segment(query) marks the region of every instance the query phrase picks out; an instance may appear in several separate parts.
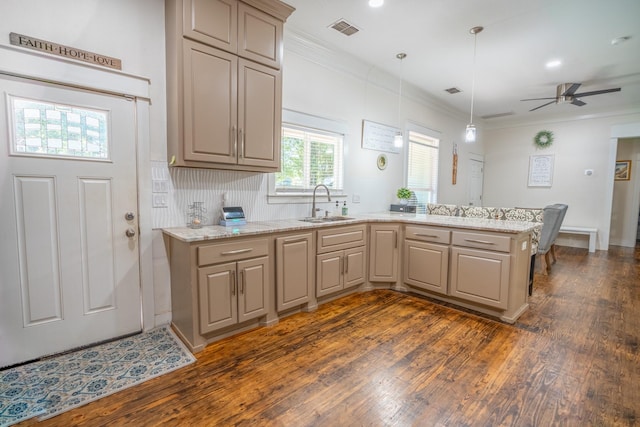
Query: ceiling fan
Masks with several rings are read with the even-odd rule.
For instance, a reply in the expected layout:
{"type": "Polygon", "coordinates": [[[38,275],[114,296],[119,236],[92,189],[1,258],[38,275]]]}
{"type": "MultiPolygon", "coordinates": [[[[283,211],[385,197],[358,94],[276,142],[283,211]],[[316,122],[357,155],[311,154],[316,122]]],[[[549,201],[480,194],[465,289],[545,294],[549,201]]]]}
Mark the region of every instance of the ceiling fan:
{"type": "Polygon", "coordinates": [[[554,103],[560,104],[569,102],[573,105],[580,106],[586,105],[586,103],[580,100],[581,97],[596,95],[613,92],[617,92],[621,91],[621,88],[616,88],[593,91],[588,92],[576,93],[576,92],[581,85],[581,83],[566,83],[557,85],[557,92],[555,97],[522,99],[521,101],[544,100],[553,100],[534,108],[528,111],[533,111],[554,103]]]}

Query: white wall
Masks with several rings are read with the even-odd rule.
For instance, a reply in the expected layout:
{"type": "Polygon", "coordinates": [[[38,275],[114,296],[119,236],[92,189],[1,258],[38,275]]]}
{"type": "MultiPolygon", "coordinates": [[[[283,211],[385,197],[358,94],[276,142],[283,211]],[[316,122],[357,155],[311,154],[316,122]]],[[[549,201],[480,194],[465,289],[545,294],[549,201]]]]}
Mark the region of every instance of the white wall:
{"type": "MultiPolygon", "coordinates": [[[[512,206],[541,207],[554,203],[565,203],[569,205],[564,225],[598,227],[598,249],[607,249],[609,226],[608,210],[611,206],[610,189],[613,184],[608,174],[610,167],[610,140],[612,128],[620,124],[640,122],[640,114],[590,118],[515,126],[485,130],[485,177],[484,204],[488,206],[512,206]],[[550,188],[527,187],[529,156],[536,154],[554,154],[555,160],[553,183],[550,188]],[[551,147],[537,150],[532,141],[536,133],[544,129],[554,132],[554,141],[551,147]],[[594,171],[591,176],[584,175],[587,168],[594,171]]],[[[587,248],[586,239],[565,236],[558,243],[587,248]]]]}
{"type": "Polygon", "coordinates": [[[616,160],[632,160],[631,177],[629,181],[614,181],[612,212],[611,218],[610,244],[631,247],[636,246],[636,232],[638,220],[638,213],[640,194],[640,177],[638,168],[640,159],[640,138],[630,138],[618,140],[616,160]]]}

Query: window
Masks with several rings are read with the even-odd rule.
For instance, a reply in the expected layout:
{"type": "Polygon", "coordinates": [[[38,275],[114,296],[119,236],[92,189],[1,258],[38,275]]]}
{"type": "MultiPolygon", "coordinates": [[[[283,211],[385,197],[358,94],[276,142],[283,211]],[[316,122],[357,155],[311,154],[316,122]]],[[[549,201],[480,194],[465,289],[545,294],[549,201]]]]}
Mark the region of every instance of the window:
{"type": "Polygon", "coordinates": [[[284,109],[283,116],[281,151],[281,172],[271,174],[269,195],[272,203],[293,203],[297,202],[306,203],[315,186],[319,184],[324,184],[329,188],[332,195],[341,195],[343,188],[343,142],[347,127],[345,123],[284,109]]]}
{"type": "Polygon", "coordinates": [[[413,125],[409,127],[408,138],[407,179],[407,187],[415,193],[417,200],[418,212],[425,213],[427,203],[437,203],[439,149],[439,133],[413,125]]]}
{"type": "Polygon", "coordinates": [[[284,124],[282,130],[282,147],[281,172],[276,173],[275,191],[279,193],[288,192],[303,192],[312,191],[317,184],[324,184],[331,190],[342,190],[342,135],[292,125],[284,124]]]}
{"type": "Polygon", "coordinates": [[[66,105],[56,104],[22,98],[10,97],[13,128],[11,151],[11,155],[20,155],[108,160],[109,156],[108,133],[108,115],[106,111],[92,110],[66,105]]]}

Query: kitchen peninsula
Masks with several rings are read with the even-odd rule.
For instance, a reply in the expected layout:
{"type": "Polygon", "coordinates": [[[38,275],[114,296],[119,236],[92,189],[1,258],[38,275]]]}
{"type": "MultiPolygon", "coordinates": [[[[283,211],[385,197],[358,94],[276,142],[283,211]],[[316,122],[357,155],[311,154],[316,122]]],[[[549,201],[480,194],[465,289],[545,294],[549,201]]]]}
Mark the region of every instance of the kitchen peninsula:
{"type": "Polygon", "coordinates": [[[512,324],[528,307],[528,285],[532,223],[526,222],[429,215],[374,213],[321,222],[311,222],[295,219],[251,222],[239,227],[205,226],[201,228],[176,227],[163,229],[170,262],[173,328],[193,352],[200,351],[209,343],[255,327],[275,324],[282,317],[301,311],[311,311],[321,304],[349,293],[383,288],[415,293],[479,312],[512,324]]]}

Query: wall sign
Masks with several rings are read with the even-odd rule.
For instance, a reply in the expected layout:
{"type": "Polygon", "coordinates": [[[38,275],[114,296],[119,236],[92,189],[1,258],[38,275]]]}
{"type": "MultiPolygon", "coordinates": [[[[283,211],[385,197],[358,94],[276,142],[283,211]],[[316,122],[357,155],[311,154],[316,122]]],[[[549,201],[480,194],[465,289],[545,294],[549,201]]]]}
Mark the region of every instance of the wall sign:
{"type": "Polygon", "coordinates": [[[23,47],[63,57],[82,61],[114,69],[121,70],[121,60],[103,55],[75,48],[62,45],[28,36],[11,32],[10,35],[10,44],[23,47]]]}
{"type": "Polygon", "coordinates": [[[553,174],[554,162],[554,155],[532,155],[530,158],[528,184],[529,187],[551,187],[553,174]]]}
{"type": "Polygon", "coordinates": [[[396,147],[394,144],[394,138],[396,134],[400,129],[393,127],[365,120],[363,120],[362,141],[362,148],[395,153],[400,153],[400,147],[396,147]]]}

